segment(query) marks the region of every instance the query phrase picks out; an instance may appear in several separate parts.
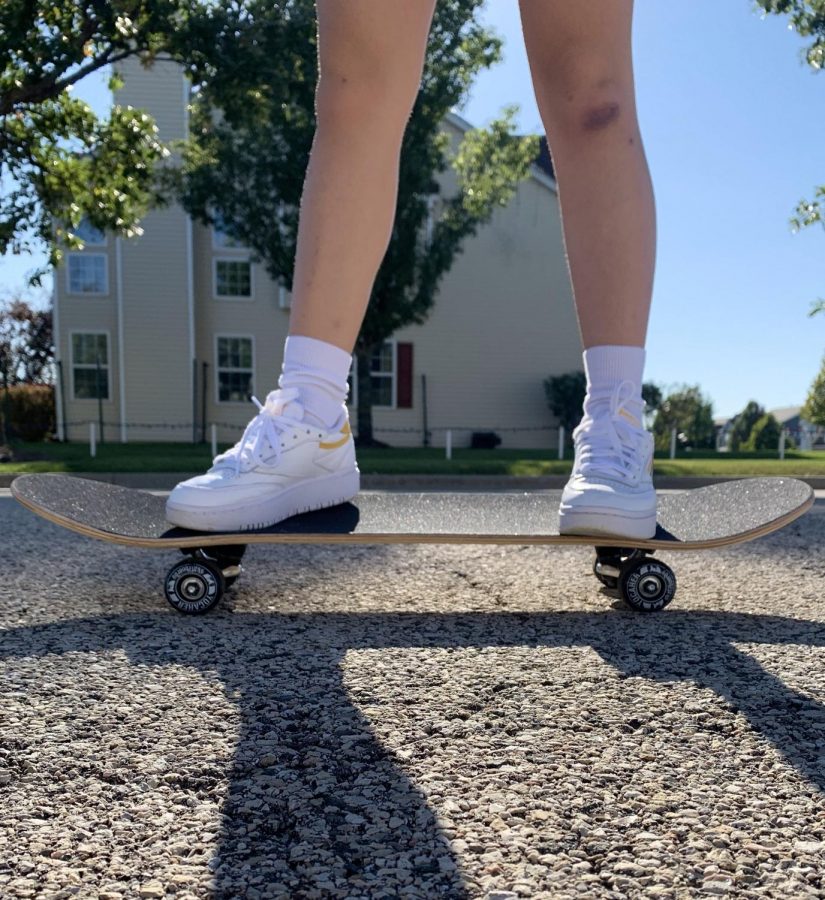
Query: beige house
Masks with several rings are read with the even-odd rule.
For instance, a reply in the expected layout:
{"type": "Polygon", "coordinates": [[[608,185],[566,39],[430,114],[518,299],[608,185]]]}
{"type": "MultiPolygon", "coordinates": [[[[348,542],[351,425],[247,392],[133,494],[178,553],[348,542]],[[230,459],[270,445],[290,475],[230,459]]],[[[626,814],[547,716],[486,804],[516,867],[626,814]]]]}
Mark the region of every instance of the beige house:
{"type": "MultiPolygon", "coordinates": [[[[108,441],[198,441],[216,425],[220,442],[234,440],[256,410],[247,398],[253,393],[261,399],[276,386],[288,324],[290,295],[221,231],[194,223],[179,206],[148,214],[140,237],[124,239],[85,230],[85,249],[69,253],[55,276],[55,320],[59,381],[59,432],[72,440],[89,440],[89,424],[103,418],[108,441]]],[[[472,431],[496,431],[507,447],[557,447],[556,423],[546,405],[542,381],[549,375],[581,369],[581,347],[563,246],[557,189],[544,142],[541,155],[507,207],[501,209],[468,241],[441,285],[435,308],[425,324],[402,328],[373,360],[373,377],[382,405],[374,409],[375,435],[393,445],[423,445],[425,417],[431,445],[443,446],[449,428],[454,446],[469,446],[472,431]]],[[[163,140],[186,136],[188,81],[174,63],[158,63],[148,71],[129,59],[118,66],[126,83],[116,96],[119,103],[146,109],[155,117],[163,140]]],[[[452,112],[442,124],[456,146],[470,125],[452,112]]],[[[454,191],[454,176],[449,170],[440,179],[442,194],[454,191]]]]}

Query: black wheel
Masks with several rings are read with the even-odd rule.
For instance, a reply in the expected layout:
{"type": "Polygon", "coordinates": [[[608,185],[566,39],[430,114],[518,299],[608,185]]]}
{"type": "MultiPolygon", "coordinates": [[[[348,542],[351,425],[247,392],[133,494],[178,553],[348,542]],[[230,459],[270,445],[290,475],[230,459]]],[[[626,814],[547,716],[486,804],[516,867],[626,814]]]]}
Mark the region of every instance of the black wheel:
{"type": "Polygon", "coordinates": [[[167,599],[177,611],[187,614],[202,614],[214,607],[222,597],[225,587],[225,580],[219,568],[210,562],[190,558],[172,566],[167,575],[164,586],[167,599]]]}
{"type": "Polygon", "coordinates": [[[641,612],[654,612],[664,609],[674,598],[676,590],[676,576],[669,567],[658,560],[647,558],[630,559],[623,565],[619,588],[622,598],[630,607],[641,612]]]}
{"type": "Polygon", "coordinates": [[[602,573],[599,568],[602,561],[597,557],[593,566],[593,573],[598,580],[606,587],[611,590],[616,590],[618,587],[618,579],[616,578],[602,573]]]}

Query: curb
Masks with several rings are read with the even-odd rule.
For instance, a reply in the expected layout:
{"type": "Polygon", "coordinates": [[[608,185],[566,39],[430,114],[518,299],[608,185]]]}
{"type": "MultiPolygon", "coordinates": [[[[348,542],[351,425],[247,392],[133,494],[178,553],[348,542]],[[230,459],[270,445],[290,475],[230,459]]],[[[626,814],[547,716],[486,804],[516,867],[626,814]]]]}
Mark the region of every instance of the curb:
{"type": "MultiPolygon", "coordinates": [[[[568,479],[566,475],[542,476],[445,475],[400,475],[362,474],[361,485],[364,490],[407,491],[517,491],[558,490],[564,487],[568,479]]],[[[153,490],[170,490],[179,482],[200,473],[71,473],[78,476],[126,487],[153,490]]],[[[665,490],[680,490],[697,488],[717,483],[738,480],[742,477],[725,477],[665,476],[654,479],[655,488],[665,490]]],[[[825,490],[825,478],[801,478],[815,490],[825,490]]],[[[17,475],[0,473],[0,488],[7,488],[17,475]]]]}

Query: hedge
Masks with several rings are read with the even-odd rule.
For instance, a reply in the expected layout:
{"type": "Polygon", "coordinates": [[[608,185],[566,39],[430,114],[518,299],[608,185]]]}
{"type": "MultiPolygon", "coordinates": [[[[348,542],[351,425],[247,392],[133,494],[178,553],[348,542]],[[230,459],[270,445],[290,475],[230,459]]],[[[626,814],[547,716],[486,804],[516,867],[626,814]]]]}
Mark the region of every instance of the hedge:
{"type": "Polygon", "coordinates": [[[8,388],[8,393],[0,387],[0,421],[4,423],[7,440],[41,441],[53,434],[56,429],[55,404],[55,393],[52,385],[16,385],[8,388]]]}

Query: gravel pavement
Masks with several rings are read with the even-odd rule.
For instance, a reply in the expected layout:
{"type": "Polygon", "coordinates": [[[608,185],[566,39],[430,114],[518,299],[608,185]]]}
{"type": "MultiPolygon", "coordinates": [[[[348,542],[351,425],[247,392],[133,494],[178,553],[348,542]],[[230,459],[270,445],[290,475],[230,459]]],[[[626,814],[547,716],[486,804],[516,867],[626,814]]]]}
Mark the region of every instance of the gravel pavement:
{"type": "Polygon", "coordinates": [[[175,555],[112,546],[65,532],[0,495],[0,897],[189,898],[418,898],[825,897],[825,503],[778,534],[723,551],[661,554],[680,579],[676,600],[663,614],[645,616],[627,611],[605,594],[591,574],[591,550],[575,547],[254,547],[247,553],[244,575],[219,609],[204,617],[182,617],[166,605],[159,586],[175,555]]]}

